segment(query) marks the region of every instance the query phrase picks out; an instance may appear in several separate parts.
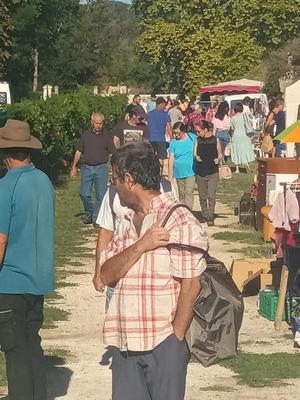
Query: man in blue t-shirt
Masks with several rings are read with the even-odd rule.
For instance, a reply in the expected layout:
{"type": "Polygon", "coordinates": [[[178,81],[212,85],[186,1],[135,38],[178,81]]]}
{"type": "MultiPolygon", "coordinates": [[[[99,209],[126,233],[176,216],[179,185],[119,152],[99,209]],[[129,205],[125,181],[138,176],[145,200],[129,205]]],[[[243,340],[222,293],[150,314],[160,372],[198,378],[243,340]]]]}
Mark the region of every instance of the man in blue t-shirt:
{"type": "Polygon", "coordinates": [[[54,226],[54,190],[48,177],[30,162],[30,149],[41,149],[42,145],[39,141],[30,135],[29,126],[26,122],[14,120],[8,120],[4,127],[0,129],[0,146],[5,167],[8,171],[0,181],[0,335],[0,341],[1,351],[5,352],[9,398],[13,400],[46,400],[47,396],[45,367],[43,351],[40,344],[39,331],[43,323],[43,308],[44,294],[51,292],[54,288],[54,271],[53,248],[54,226]]]}
{"type": "Polygon", "coordinates": [[[156,109],[155,109],[148,113],[147,118],[149,134],[149,141],[152,145],[155,152],[159,158],[162,170],[163,168],[164,160],[167,159],[167,145],[165,136],[167,132],[167,134],[171,140],[172,136],[172,131],[171,122],[169,114],[165,111],[166,105],[166,100],[162,97],[158,97],[156,100],[156,109]]]}

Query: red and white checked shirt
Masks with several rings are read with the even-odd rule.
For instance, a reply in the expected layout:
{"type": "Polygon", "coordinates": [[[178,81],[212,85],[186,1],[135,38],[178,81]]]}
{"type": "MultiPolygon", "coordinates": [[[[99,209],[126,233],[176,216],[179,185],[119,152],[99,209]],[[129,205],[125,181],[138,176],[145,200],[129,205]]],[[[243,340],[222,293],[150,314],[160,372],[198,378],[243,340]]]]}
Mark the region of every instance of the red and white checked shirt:
{"type": "MultiPolygon", "coordinates": [[[[200,276],[206,267],[206,263],[201,254],[196,254],[189,252],[162,247],[155,250],[146,252],[132,267],[124,278],[119,281],[114,290],[104,324],[103,333],[104,343],[117,346],[121,351],[148,351],[153,349],[173,332],[172,322],[175,314],[181,285],[180,278],[188,278],[200,276]]],[[[177,208],[171,216],[166,226],[170,234],[170,242],[188,244],[207,249],[208,241],[206,233],[200,224],[186,208],[177,208]]],[[[101,253],[100,264],[104,262],[136,242],[138,238],[133,222],[134,211],[130,211],[121,222],[108,248],[101,253]]],[[[150,211],[145,217],[142,226],[140,235],[144,234],[147,229],[155,222],[162,222],[170,208],[177,203],[173,194],[165,193],[153,198],[150,211]]]]}

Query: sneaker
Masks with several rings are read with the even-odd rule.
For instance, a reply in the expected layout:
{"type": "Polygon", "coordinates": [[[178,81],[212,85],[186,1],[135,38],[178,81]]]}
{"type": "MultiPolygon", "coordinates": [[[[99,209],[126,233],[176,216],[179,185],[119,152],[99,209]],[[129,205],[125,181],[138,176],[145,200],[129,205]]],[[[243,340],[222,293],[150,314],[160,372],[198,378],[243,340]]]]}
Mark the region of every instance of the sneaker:
{"type": "Polygon", "coordinates": [[[100,229],[100,225],[96,223],[93,223],[93,227],[96,229],[100,229]]]}
{"type": "Polygon", "coordinates": [[[214,221],[213,220],[209,220],[208,222],[207,220],[207,225],[211,227],[214,226],[215,226],[214,221]]]}
{"type": "Polygon", "coordinates": [[[92,224],[92,221],[90,216],[86,215],[85,214],[82,218],[82,222],[85,224],[92,224]]]}

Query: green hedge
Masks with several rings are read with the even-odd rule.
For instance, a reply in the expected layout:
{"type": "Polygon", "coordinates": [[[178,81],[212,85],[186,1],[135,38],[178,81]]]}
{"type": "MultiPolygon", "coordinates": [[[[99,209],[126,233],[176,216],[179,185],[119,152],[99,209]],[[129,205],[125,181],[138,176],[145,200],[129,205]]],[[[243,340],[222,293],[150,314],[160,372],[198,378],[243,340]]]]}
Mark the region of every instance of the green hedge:
{"type": "Polygon", "coordinates": [[[55,95],[45,101],[35,101],[23,100],[22,102],[11,105],[8,110],[9,117],[14,119],[25,120],[29,123],[32,134],[42,142],[43,146],[42,154],[38,154],[34,155],[34,162],[49,175],[52,180],[55,181],[63,169],[70,165],[72,159],[74,154],[74,148],[82,131],[89,128],[90,124],[90,119],[92,112],[102,112],[105,116],[105,123],[108,127],[115,123],[119,119],[123,118],[127,104],[127,97],[122,95],[108,97],[96,96],[85,90],[80,90],[71,94],[59,95],[55,95]]]}

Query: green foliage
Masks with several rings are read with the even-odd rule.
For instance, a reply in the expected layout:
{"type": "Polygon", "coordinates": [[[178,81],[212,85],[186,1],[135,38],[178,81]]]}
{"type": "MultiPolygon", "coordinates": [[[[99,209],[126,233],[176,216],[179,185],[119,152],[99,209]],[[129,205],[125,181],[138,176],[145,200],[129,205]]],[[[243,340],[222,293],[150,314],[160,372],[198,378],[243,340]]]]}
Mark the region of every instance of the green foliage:
{"type": "Polygon", "coordinates": [[[0,22],[0,80],[5,76],[5,67],[8,60],[11,56],[12,52],[11,45],[11,33],[13,28],[11,14],[11,9],[14,5],[22,2],[22,0],[9,0],[11,1],[4,0],[0,0],[0,17],[1,15],[0,22]]]}
{"type": "Polygon", "coordinates": [[[261,61],[265,49],[277,47],[300,32],[300,0],[290,1],[290,0],[262,2],[258,0],[192,0],[188,1],[158,0],[149,1],[139,0],[133,0],[133,8],[139,17],[141,33],[138,43],[138,50],[146,59],[156,65],[167,83],[167,87],[178,89],[182,85],[186,91],[195,93],[201,84],[211,84],[224,80],[242,77],[261,61]]]}
{"type": "Polygon", "coordinates": [[[244,353],[240,352],[234,359],[222,362],[223,366],[232,370],[237,374],[239,384],[247,385],[253,387],[258,387],[273,386],[281,381],[285,379],[295,379],[300,377],[300,359],[298,354],[279,353],[269,354],[260,354],[244,353]]]}
{"type": "Polygon", "coordinates": [[[0,13],[1,17],[0,28],[0,78],[2,78],[4,74],[4,65],[8,58],[9,58],[10,52],[9,53],[10,45],[10,38],[11,24],[10,17],[6,3],[4,0],[0,0],[0,13]]]}
{"type": "Polygon", "coordinates": [[[35,161],[39,167],[46,171],[50,177],[54,180],[58,177],[60,171],[72,159],[75,145],[80,137],[80,133],[90,127],[90,120],[92,112],[101,111],[105,116],[105,122],[108,127],[123,117],[127,102],[127,96],[117,96],[107,97],[95,96],[89,91],[81,90],[70,94],[54,96],[46,101],[39,101],[35,102],[27,100],[11,105],[8,111],[11,118],[26,120],[29,124],[31,129],[31,133],[41,141],[43,145],[42,157],[37,157],[35,161]]]}
{"type": "Polygon", "coordinates": [[[39,90],[44,84],[58,85],[61,91],[70,91],[85,85],[99,85],[104,88],[109,85],[122,84],[152,86],[158,79],[153,67],[149,63],[139,60],[135,50],[135,46],[138,33],[138,20],[128,5],[122,3],[106,0],[88,1],[80,5],[78,0],[23,0],[24,6],[13,8],[12,19],[15,27],[12,36],[12,56],[7,69],[7,77],[11,84],[14,101],[31,95],[34,65],[32,56],[35,48],[39,52],[39,90]]]}
{"type": "Polygon", "coordinates": [[[266,83],[265,89],[269,97],[276,97],[280,91],[279,84],[279,79],[283,77],[290,69],[287,61],[288,57],[288,53],[291,53],[295,61],[295,64],[293,68],[299,80],[300,72],[300,37],[298,37],[286,43],[278,49],[270,51],[266,56],[263,61],[261,68],[264,67],[264,71],[263,78],[266,83]]]}
{"type": "Polygon", "coordinates": [[[33,64],[33,53],[35,49],[38,51],[39,59],[39,70],[42,70],[44,65],[48,63],[48,59],[55,53],[55,45],[60,37],[71,29],[79,12],[79,5],[78,0],[23,0],[21,4],[11,8],[12,20],[14,27],[12,35],[12,56],[8,64],[7,73],[7,78],[11,82],[13,91],[14,97],[18,99],[30,92],[32,86],[34,65],[33,64]]]}

